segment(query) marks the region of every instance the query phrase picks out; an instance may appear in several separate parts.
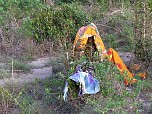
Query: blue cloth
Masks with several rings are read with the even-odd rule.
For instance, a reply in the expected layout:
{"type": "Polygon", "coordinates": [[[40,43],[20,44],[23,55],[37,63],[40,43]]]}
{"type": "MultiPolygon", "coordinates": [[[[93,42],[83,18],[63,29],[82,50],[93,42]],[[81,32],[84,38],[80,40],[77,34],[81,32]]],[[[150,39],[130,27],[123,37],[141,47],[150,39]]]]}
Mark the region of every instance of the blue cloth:
{"type": "MultiPolygon", "coordinates": [[[[99,81],[96,79],[89,73],[81,71],[79,71],[75,73],[71,76],[68,78],[76,82],[77,84],[78,82],[80,87],[78,88],[80,89],[79,91],[79,95],[86,94],[95,94],[100,91],[100,88],[99,81]]],[[[64,90],[64,95],[63,97],[66,102],[68,90],[68,83],[66,82],[64,90]]]]}

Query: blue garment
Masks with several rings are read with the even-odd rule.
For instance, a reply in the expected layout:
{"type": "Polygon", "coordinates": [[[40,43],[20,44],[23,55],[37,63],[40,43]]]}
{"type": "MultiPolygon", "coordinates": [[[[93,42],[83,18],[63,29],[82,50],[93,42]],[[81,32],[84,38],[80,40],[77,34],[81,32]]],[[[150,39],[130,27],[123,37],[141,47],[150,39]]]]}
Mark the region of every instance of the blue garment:
{"type": "MultiPolygon", "coordinates": [[[[78,88],[80,89],[79,91],[79,95],[88,94],[95,94],[100,91],[100,88],[99,81],[96,79],[89,73],[81,71],[79,71],[75,73],[71,76],[68,78],[76,82],[77,84],[78,82],[80,87],[78,88]]],[[[68,82],[66,82],[64,90],[64,95],[63,97],[66,102],[68,90],[68,82]]]]}

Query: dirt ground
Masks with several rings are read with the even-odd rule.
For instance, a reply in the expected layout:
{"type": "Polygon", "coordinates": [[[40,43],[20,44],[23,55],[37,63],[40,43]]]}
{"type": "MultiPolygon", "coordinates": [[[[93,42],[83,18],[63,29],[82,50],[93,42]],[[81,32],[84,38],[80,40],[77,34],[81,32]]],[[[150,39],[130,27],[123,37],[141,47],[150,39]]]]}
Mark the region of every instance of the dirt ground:
{"type": "Polygon", "coordinates": [[[40,79],[41,80],[46,78],[52,75],[52,66],[46,66],[49,62],[49,58],[40,58],[34,61],[30,61],[28,64],[32,66],[31,72],[27,73],[17,72],[19,73],[14,72],[12,76],[10,77],[12,78],[8,78],[0,79],[0,85],[3,86],[6,84],[22,84],[30,82],[34,82],[36,79],[40,79]]]}

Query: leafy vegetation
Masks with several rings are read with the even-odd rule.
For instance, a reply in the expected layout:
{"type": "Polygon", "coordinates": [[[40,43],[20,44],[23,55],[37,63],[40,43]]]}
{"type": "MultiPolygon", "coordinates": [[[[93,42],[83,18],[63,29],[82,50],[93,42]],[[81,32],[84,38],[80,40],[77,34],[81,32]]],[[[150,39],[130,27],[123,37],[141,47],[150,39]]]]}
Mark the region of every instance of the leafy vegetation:
{"type": "Polygon", "coordinates": [[[150,39],[151,39],[151,28],[150,30],[151,24],[148,23],[151,23],[151,19],[152,15],[150,8],[150,4],[151,4],[150,0],[149,1],[148,3],[148,1],[142,2],[137,2],[137,4],[135,4],[135,17],[137,21],[137,22],[134,23],[136,24],[135,27],[136,36],[135,38],[136,42],[134,43],[136,44],[135,49],[135,53],[137,56],[139,58],[144,61],[151,62],[152,60],[151,58],[152,54],[152,50],[151,45],[152,43],[150,39]],[[144,12],[141,12],[142,11],[144,12]],[[141,13],[138,13],[139,12],[141,13]]]}
{"type": "MultiPolygon", "coordinates": [[[[52,4],[46,4],[46,0],[0,0],[0,52],[5,59],[8,56],[14,59],[13,66],[14,70],[30,71],[31,67],[20,60],[24,60],[25,59],[30,60],[36,57],[38,53],[53,53],[53,49],[60,49],[58,56],[64,55],[61,61],[49,62],[53,67],[54,74],[50,78],[43,81],[37,80],[33,83],[20,86],[12,85],[8,85],[5,87],[0,86],[0,113],[26,113],[30,114],[37,113],[83,113],[150,113],[152,112],[150,108],[152,106],[151,101],[148,105],[147,100],[152,98],[151,91],[152,87],[151,82],[152,73],[151,68],[152,47],[151,32],[152,4],[151,0],[141,1],[143,0],[57,0],[52,4]],[[82,98],[75,95],[69,97],[69,102],[64,102],[62,97],[63,93],[64,83],[67,78],[73,74],[76,66],[86,60],[86,58],[80,58],[80,60],[72,61],[70,57],[65,56],[67,51],[71,52],[71,47],[77,31],[81,26],[86,25],[91,22],[94,22],[97,26],[98,29],[107,48],[111,47],[121,51],[130,51],[135,53],[137,59],[141,60],[141,64],[144,63],[149,74],[148,80],[140,80],[138,84],[130,87],[125,87],[123,83],[123,76],[119,74],[117,68],[112,64],[106,61],[93,63],[88,64],[95,66],[95,74],[97,79],[100,80],[101,91],[95,95],[84,95],[82,98]],[[52,47],[56,44],[55,48],[52,47]]],[[[9,77],[7,73],[2,70],[0,78],[9,77]]],[[[4,62],[8,62],[7,58],[4,62]]]]}
{"type": "Polygon", "coordinates": [[[76,31],[77,33],[77,28],[78,28],[84,25],[87,21],[90,22],[90,20],[84,12],[80,10],[80,8],[77,3],[73,3],[71,4],[62,4],[56,8],[52,7],[51,8],[47,7],[42,9],[36,13],[34,14],[33,18],[31,18],[33,29],[34,27],[34,33],[36,40],[41,41],[44,39],[48,39],[49,40],[58,42],[63,45],[67,45],[65,44],[72,42],[74,39],[76,31]]]}
{"type": "MultiPolygon", "coordinates": [[[[82,108],[80,104],[79,107],[83,114],[84,113],[94,113],[125,113],[129,112],[134,113],[140,113],[141,110],[139,109],[140,105],[139,107],[140,102],[137,100],[142,91],[143,90],[149,88],[148,83],[148,82],[140,80],[139,81],[136,85],[128,87],[124,86],[123,79],[124,81],[124,77],[120,73],[114,64],[110,63],[108,61],[104,61],[101,63],[95,62],[87,62],[87,65],[84,66],[86,67],[81,69],[86,69],[90,67],[88,66],[94,66],[95,72],[95,78],[96,78],[100,81],[100,85],[101,91],[95,95],[84,95],[82,99],[81,100],[86,103],[84,108],[82,108]],[[93,107],[93,111],[92,108],[90,111],[88,108],[89,106],[93,107]],[[129,103],[132,102],[131,104],[129,103]]],[[[69,85],[69,96],[68,101],[72,101],[71,100],[72,99],[78,100],[78,91],[75,91],[76,87],[77,87],[76,83],[73,83],[69,80],[68,79],[69,85]]],[[[68,69],[68,75],[71,76],[75,70],[76,65],[79,63],[79,64],[83,64],[88,59],[85,57],[80,58],[80,60],[76,61],[69,65],[70,69],[68,69]]],[[[71,103],[74,105],[76,105],[72,103],[74,102],[71,103]]]]}

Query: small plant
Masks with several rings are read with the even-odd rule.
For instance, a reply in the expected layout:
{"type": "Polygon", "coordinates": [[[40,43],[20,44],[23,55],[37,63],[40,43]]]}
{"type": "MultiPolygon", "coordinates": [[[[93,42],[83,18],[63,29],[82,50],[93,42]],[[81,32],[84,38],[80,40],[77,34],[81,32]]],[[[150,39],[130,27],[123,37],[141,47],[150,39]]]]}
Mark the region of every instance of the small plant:
{"type": "MultiPolygon", "coordinates": [[[[2,112],[8,113],[9,111],[9,107],[7,106],[15,105],[13,106],[17,106],[23,110],[24,110],[23,106],[22,105],[19,101],[18,99],[22,93],[20,92],[16,95],[15,95],[9,90],[1,86],[0,85],[0,89],[1,95],[0,93],[0,98],[3,98],[1,99],[0,100],[1,102],[0,103],[2,107],[2,112]]],[[[1,109],[0,111],[1,113],[1,109]]]]}
{"type": "Polygon", "coordinates": [[[13,63],[13,69],[16,70],[23,70],[21,71],[27,72],[31,70],[31,66],[27,64],[17,60],[14,60],[13,63]]]}
{"type": "Polygon", "coordinates": [[[10,73],[6,70],[0,69],[0,79],[3,78],[5,78],[10,77],[10,73]]]}

